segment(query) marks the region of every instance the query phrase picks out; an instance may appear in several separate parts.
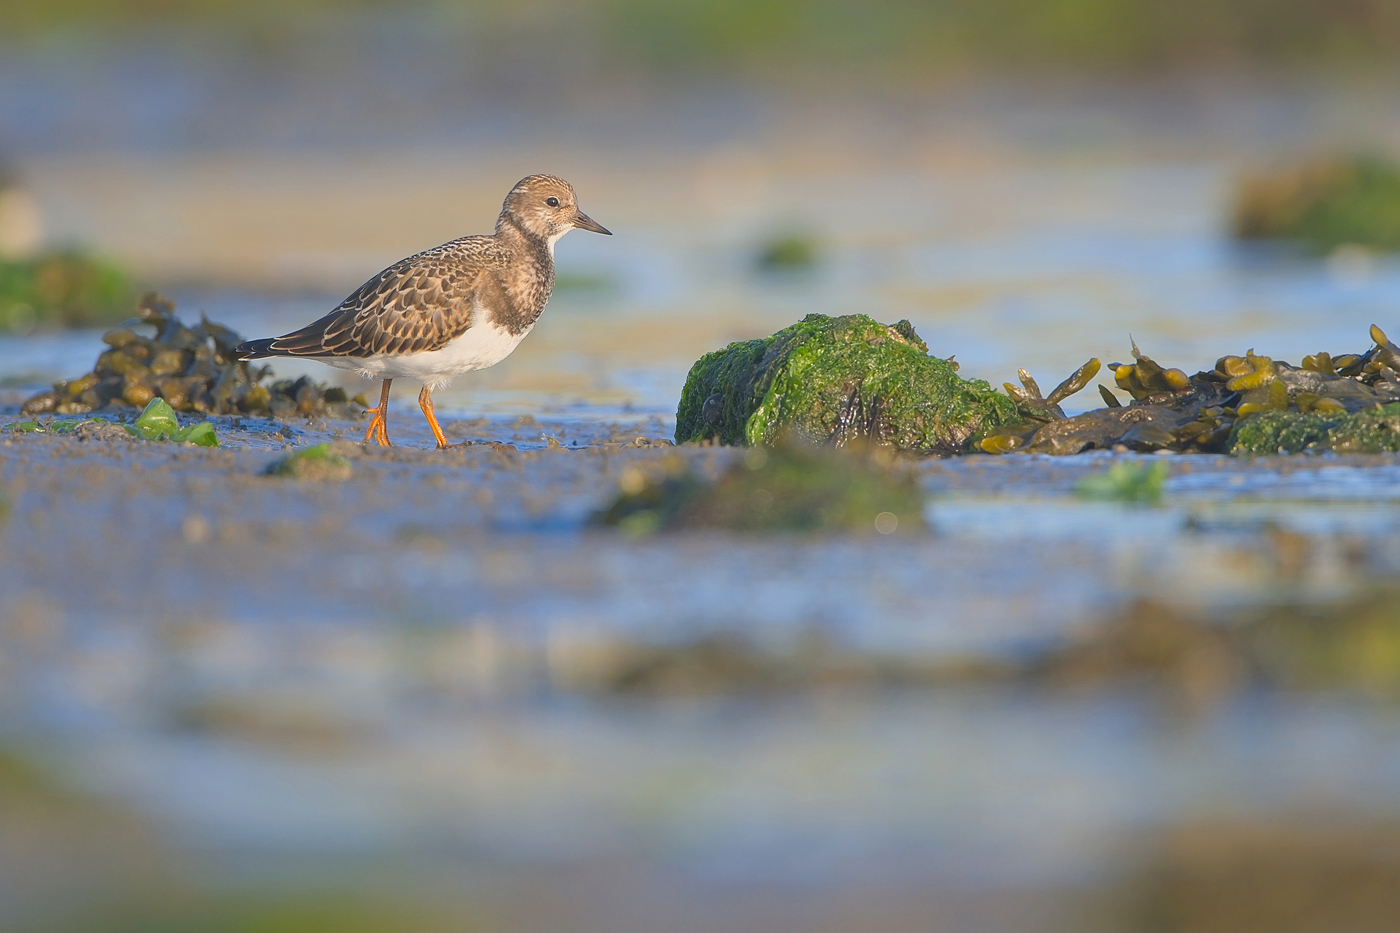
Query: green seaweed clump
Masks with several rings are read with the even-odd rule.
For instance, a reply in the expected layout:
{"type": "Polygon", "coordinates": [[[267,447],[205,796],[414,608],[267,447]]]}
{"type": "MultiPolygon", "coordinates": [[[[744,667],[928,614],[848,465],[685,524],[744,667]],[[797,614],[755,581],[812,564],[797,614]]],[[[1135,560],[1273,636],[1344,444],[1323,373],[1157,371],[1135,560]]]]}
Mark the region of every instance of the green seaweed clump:
{"type": "Polygon", "coordinates": [[[350,462],[344,457],[333,453],[329,443],[321,443],[296,452],[269,465],[265,471],[265,475],[320,481],[341,481],[349,479],[353,472],[350,462]]]}
{"type": "Polygon", "coordinates": [[[159,398],[153,398],[134,422],[125,429],[134,436],[149,440],[168,440],[180,443],[190,443],[198,446],[219,447],[216,431],[212,423],[204,421],[181,427],[176,413],[167,402],[159,398]]]}
{"type": "Polygon", "coordinates": [[[0,331],[26,335],[34,330],[93,327],[117,322],[127,317],[135,295],[132,283],[120,269],[109,263],[69,249],[22,260],[0,260],[0,331]]]}
{"type": "Polygon", "coordinates": [[[919,454],[964,452],[973,437],[990,429],[1023,421],[1015,402],[983,381],[960,379],[955,362],[933,357],[907,320],[886,326],[865,315],[833,317],[810,313],[800,322],[769,337],[736,343],[700,358],[690,370],[677,411],[676,442],[716,442],[728,445],[770,445],[790,433],[814,442],[844,445],[858,439],[919,454]]]}
{"type": "Polygon", "coordinates": [[[173,410],[208,414],[252,414],[284,419],[296,416],[309,417],[359,418],[368,404],[361,396],[351,400],[343,389],[315,383],[309,377],[266,383],[271,369],[239,360],[235,348],[244,341],[240,334],[202,317],[199,325],[188,327],[176,316],[173,303],[149,292],[137,305],[138,323],[155,328],[154,337],[138,333],[131,327],[121,327],[102,335],[107,348],[98,356],[92,371],[78,378],[55,383],[52,391],[42,392],[25,401],[21,410],[25,415],[42,413],[81,414],[107,408],[144,408],[153,399],[163,399],[173,410]]]}
{"type": "Polygon", "coordinates": [[[1167,464],[1159,462],[1151,464],[1118,462],[1102,473],[1083,478],[1075,487],[1076,494],[1082,498],[1144,504],[1156,504],[1160,502],[1164,484],[1169,472],[1167,464]]]}
{"type": "Polygon", "coordinates": [[[1338,453],[1376,453],[1400,451],[1400,403],[1391,403],[1353,413],[1338,411],[1300,413],[1285,411],[1263,412],[1236,423],[1230,439],[1230,452],[1241,457],[1331,450],[1338,453]]]}
{"type": "Polygon", "coordinates": [[[1360,156],[1319,160],[1298,167],[1250,178],[1241,184],[1234,209],[1233,232],[1240,239],[1278,239],[1294,241],[1313,253],[1326,253],[1342,245],[1356,245],[1384,251],[1400,250],[1400,165],[1386,158],[1360,156]]]}
{"type": "Polygon", "coordinates": [[[678,463],[661,477],[649,477],[636,470],[624,474],[617,500],[594,517],[594,524],[616,527],[628,534],[639,535],[666,530],[711,528],[745,532],[800,532],[851,531],[884,534],[923,528],[923,496],[913,474],[855,450],[839,451],[813,447],[796,440],[770,448],[754,448],[715,482],[706,482],[678,463]]]}

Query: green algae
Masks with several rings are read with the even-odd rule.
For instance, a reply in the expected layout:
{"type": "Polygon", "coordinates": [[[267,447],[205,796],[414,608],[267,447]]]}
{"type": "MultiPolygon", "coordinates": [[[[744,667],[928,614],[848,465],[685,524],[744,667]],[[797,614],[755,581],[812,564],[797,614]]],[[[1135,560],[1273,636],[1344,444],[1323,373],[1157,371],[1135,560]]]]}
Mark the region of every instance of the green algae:
{"type": "Polygon", "coordinates": [[[953,361],[933,357],[907,320],[886,326],[865,315],[834,317],[811,313],[798,323],[765,338],[735,343],[700,358],[689,372],[677,410],[676,442],[717,442],[728,445],[772,445],[789,432],[810,441],[840,445],[865,437],[877,444],[920,453],[964,451],[972,438],[988,429],[1022,422],[1016,403],[981,380],[962,380],[953,361]]]}
{"type": "Polygon", "coordinates": [[[1116,463],[1104,472],[1084,478],[1075,487],[1075,493],[1082,498],[1140,504],[1156,504],[1160,502],[1165,481],[1169,473],[1167,464],[1159,462],[1150,464],[1122,462],[1116,463]]]}
{"type": "Polygon", "coordinates": [[[1236,422],[1228,443],[1228,451],[1235,456],[1252,456],[1330,451],[1338,453],[1376,453],[1400,451],[1400,402],[1377,406],[1353,413],[1276,411],[1258,413],[1236,422]]]}
{"type": "Polygon", "coordinates": [[[186,443],[206,447],[219,447],[216,431],[212,423],[206,421],[186,426],[173,434],[170,439],[178,443],[186,443]]]}
{"type": "Polygon", "coordinates": [[[167,441],[210,447],[220,446],[214,424],[206,421],[180,427],[175,411],[163,400],[155,397],[132,424],[118,425],[103,417],[83,419],[59,419],[46,423],[35,420],[11,423],[0,427],[0,431],[13,434],[37,434],[76,435],[84,438],[95,437],[108,438],[112,435],[103,432],[115,432],[120,437],[123,430],[132,437],[148,440],[167,441]]]}
{"type": "Polygon", "coordinates": [[[812,532],[849,531],[884,535],[923,528],[924,498],[912,473],[855,450],[838,451],[787,441],[773,448],[754,448],[715,482],[707,482],[678,462],[656,477],[635,472],[624,475],[620,494],[608,508],[594,516],[593,524],[613,527],[637,537],[658,531],[711,528],[743,532],[812,532]]]}
{"type": "Polygon", "coordinates": [[[264,475],[321,481],[342,481],[350,478],[352,471],[351,463],[344,457],[333,453],[329,443],[322,443],[298,451],[269,465],[264,475]]]}
{"type": "Polygon", "coordinates": [[[173,435],[179,428],[178,418],[173,408],[161,398],[155,398],[148,403],[142,412],[129,428],[132,433],[146,439],[160,439],[173,435]]]}
{"type": "Polygon", "coordinates": [[[1234,235],[1241,239],[1280,239],[1293,241],[1312,252],[1325,253],[1340,246],[1353,245],[1388,251],[1400,250],[1400,166],[1388,159],[1368,155],[1320,160],[1245,180],[1238,193],[1233,218],[1234,235]]]}
{"type": "Polygon", "coordinates": [[[212,424],[206,421],[182,427],[174,410],[163,398],[153,398],[134,422],[125,428],[133,435],[148,440],[168,440],[178,443],[188,443],[200,446],[215,447],[219,446],[216,432],[212,424]]]}

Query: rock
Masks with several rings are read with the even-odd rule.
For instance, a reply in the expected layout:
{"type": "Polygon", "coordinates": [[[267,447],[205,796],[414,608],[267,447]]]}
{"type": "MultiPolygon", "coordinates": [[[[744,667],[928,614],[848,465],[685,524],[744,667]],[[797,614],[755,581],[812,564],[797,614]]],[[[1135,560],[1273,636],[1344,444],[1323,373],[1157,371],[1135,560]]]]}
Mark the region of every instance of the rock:
{"type": "Polygon", "coordinates": [[[856,439],[867,439],[879,445],[917,453],[963,452],[972,438],[985,430],[1022,421],[1015,402],[980,380],[961,380],[952,361],[932,357],[907,320],[888,326],[864,315],[834,317],[814,314],[770,337],[736,343],[700,358],[689,372],[677,411],[676,442],[714,441],[729,445],[771,445],[788,433],[816,442],[842,446],[856,439]]]}
{"type": "Polygon", "coordinates": [[[1330,451],[1338,453],[1375,453],[1400,451],[1400,403],[1390,403],[1351,413],[1343,411],[1321,413],[1289,411],[1262,412],[1236,423],[1229,440],[1229,453],[1240,456],[1330,451]]]}

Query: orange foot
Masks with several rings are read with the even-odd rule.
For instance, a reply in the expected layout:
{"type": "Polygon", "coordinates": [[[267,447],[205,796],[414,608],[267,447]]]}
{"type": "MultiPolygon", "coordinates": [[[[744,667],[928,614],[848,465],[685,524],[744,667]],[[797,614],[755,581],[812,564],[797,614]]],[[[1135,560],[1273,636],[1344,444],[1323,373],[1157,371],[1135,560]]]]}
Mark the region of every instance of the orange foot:
{"type": "Polygon", "coordinates": [[[436,418],[428,387],[424,386],[420,393],[419,400],[420,407],[428,421],[436,439],[438,449],[445,449],[450,446],[436,418]]]}
{"type": "Polygon", "coordinates": [[[366,412],[373,415],[362,443],[369,443],[371,436],[375,437],[379,446],[391,446],[387,433],[387,407],[392,379],[387,379],[383,381],[379,406],[366,412]]]}

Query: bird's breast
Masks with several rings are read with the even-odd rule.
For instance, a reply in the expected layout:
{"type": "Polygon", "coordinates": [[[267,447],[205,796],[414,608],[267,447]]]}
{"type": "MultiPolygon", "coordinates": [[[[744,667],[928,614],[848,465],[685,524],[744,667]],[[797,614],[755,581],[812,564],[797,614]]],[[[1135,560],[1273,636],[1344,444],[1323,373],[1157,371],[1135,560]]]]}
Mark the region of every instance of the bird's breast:
{"type": "Polygon", "coordinates": [[[386,354],[354,360],[354,368],[363,374],[375,378],[398,378],[414,380],[434,388],[446,385],[456,376],[492,366],[509,356],[529,332],[531,325],[515,331],[478,319],[467,331],[435,350],[404,354],[386,354]]]}
{"type": "Polygon", "coordinates": [[[479,318],[473,326],[438,350],[418,355],[433,358],[434,365],[442,366],[442,372],[454,375],[492,366],[504,359],[516,348],[533,327],[533,322],[518,329],[503,327],[490,321],[479,318]]]}
{"type": "Polygon", "coordinates": [[[547,255],[537,256],[526,254],[500,271],[500,292],[488,291],[480,297],[484,319],[512,331],[528,329],[539,319],[551,295],[554,283],[553,266],[547,255]]]}

